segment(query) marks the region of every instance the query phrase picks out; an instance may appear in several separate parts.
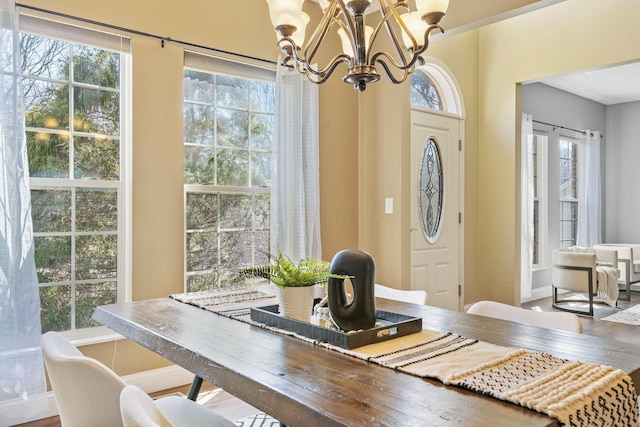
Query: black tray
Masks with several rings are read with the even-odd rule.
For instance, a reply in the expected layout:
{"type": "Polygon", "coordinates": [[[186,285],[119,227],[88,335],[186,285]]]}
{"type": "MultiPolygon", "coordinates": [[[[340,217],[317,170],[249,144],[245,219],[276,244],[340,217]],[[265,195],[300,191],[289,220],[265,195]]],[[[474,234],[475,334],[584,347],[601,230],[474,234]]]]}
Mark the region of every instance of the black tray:
{"type": "Polygon", "coordinates": [[[348,333],[279,315],[278,305],[272,305],[263,307],[251,308],[250,315],[252,320],[261,323],[301,335],[313,339],[347,349],[351,349],[392,339],[418,332],[422,330],[422,319],[418,317],[412,317],[400,314],[378,310],[376,310],[377,322],[383,325],[370,329],[348,333]]]}

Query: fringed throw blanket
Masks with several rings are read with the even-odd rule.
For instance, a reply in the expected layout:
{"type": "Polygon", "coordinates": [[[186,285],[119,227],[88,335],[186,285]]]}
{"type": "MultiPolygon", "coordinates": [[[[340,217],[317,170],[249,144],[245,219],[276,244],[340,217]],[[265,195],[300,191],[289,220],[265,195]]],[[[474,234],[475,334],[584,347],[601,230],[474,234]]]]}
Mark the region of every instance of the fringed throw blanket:
{"type": "MultiPolygon", "coordinates": [[[[445,384],[458,386],[485,395],[526,407],[557,419],[561,424],[569,426],[638,426],[638,405],[636,392],[630,377],[622,371],[603,365],[565,360],[543,353],[537,353],[500,346],[464,337],[457,334],[424,330],[418,333],[351,350],[347,350],[303,337],[299,337],[342,353],[413,375],[440,380],[445,384]]],[[[274,297],[257,291],[245,291],[230,293],[206,292],[172,295],[174,299],[200,307],[222,315],[256,325],[250,318],[250,308],[278,303],[274,297]]],[[[275,330],[290,335],[295,335],[287,331],[275,330]]]]}
{"type": "MultiPolygon", "coordinates": [[[[597,296],[603,300],[607,304],[613,307],[617,307],[617,301],[619,294],[618,280],[619,270],[610,263],[602,262],[596,260],[596,270],[597,296]]],[[[570,247],[563,249],[570,252],[596,254],[595,249],[587,247],[575,246],[570,247]]]]}
{"type": "Polygon", "coordinates": [[[617,300],[619,295],[618,278],[618,269],[610,266],[597,266],[596,269],[598,287],[597,292],[597,296],[603,299],[604,302],[613,307],[617,307],[617,300]]]}

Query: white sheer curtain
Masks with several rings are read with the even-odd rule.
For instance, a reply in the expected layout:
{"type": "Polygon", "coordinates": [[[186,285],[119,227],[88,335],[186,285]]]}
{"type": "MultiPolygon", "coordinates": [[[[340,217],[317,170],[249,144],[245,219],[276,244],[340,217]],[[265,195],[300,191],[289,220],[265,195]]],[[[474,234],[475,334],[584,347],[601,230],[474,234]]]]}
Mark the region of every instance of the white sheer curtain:
{"type": "Polygon", "coordinates": [[[577,245],[587,247],[597,244],[602,242],[600,206],[601,183],[600,162],[600,133],[596,131],[591,131],[587,130],[584,136],[580,138],[578,149],[578,216],[577,245]]]}
{"type": "Polygon", "coordinates": [[[304,76],[279,64],[276,79],[276,104],[273,147],[272,153],[271,212],[271,243],[272,251],[279,249],[293,260],[310,257],[322,258],[320,235],[318,121],[318,94],[317,85],[309,82],[304,76]]]}
{"type": "Polygon", "coordinates": [[[534,140],[532,116],[530,114],[522,113],[521,136],[521,242],[521,298],[530,298],[532,290],[532,276],[533,256],[534,234],[534,187],[533,176],[534,168],[532,152],[534,140]]]}
{"type": "Polygon", "coordinates": [[[35,416],[46,408],[45,394],[46,388],[40,344],[41,333],[39,293],[35,266],[26,147],[23,104],[20,70],[20,45],[15,0],[0,0],[0,63],[2,75],[0,82],[0,309],[0,411],[0,424],[16,422],[35,416]]]}

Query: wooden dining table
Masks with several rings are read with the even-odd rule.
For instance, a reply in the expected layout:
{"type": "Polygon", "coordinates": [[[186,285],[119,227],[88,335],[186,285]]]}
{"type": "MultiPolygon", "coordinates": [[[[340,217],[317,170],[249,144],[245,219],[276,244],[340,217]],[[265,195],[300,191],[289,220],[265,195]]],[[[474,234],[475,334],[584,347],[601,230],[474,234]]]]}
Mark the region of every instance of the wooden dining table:
{"type": "MultiPolygon", "coordinates": [[[[422,378],[381,366],[290,336],[271,331],[168,298],[160,298],[97,307],[93,316],[96,321],[225,390],[290,427],[341,426],[558,426],[557,420],[532,410],[454,386],[447,386],[436,380],[422,378]]],[[[503,346],[547,353],[560,358],[608,365],[622,370],[631,376],[637,391],[640,381],[640,346],[586,335],[542,328],[432,307],[379,299],[376,303],[378,309],[422,318],[423,328],[444,332],[454,332],[464,336],[503,346]]]]}

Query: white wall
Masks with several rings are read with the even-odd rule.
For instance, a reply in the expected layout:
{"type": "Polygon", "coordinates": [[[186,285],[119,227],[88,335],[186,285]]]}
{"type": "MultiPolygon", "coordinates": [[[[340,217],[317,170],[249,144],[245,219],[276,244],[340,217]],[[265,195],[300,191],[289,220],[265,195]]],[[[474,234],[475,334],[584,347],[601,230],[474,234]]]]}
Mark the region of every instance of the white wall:
{"type": "Polygon", "coordinates": [[[640,167],[639,163],[640,157],[640,101],[607,106],[606,119],[607,133],[606,186],[606,196],[604,200],[606,242],[613,242],[636,243],[640,242],[640,167]]]}

